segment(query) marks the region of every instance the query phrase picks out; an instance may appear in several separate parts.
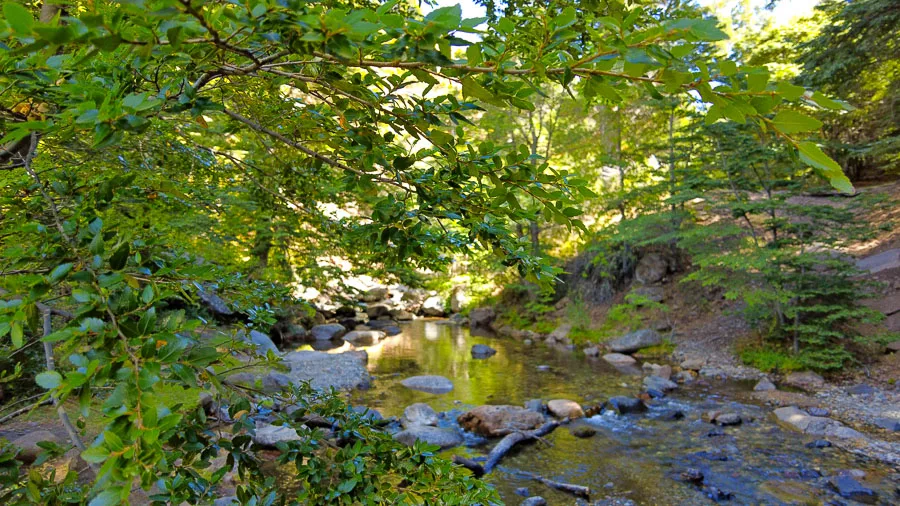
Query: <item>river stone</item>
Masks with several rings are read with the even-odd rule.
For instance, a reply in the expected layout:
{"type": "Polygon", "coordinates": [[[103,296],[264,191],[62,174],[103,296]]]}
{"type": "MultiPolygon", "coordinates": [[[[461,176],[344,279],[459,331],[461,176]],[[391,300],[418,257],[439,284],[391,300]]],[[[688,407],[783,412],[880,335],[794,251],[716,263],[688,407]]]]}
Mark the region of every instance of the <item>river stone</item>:
{"type": "Polygon", "coordinates": [[[264,375],[261,381],[264,392],[271,393],[276,393],[283,390],[293,383],[291,377],[286,374],[280,372],[272,371],[264,375]]]}
{"type": "Polygon", "coordinates": [[[433,426],[437,426],[438,422],[438,414],[428,404],[422,403],[416,403],[407,407],[404,412],[401,422],[404,427],[409,427],[418,425],[433,426]]]}
{"type": "Polygon", "coordinates": [[[877,503],[878,499],[876,492],[862,485],[851,476],[847,474],[842,473],[831,478],[829,482],[834,489],[844,498],[867,504],[873,504],[877,503]]]}
{"type": "Polygon", "coordinates": [[[635,280],[640,283],[645,284],[652,284],[661,281],[667,273],[669,264],[666,258],[657,253],[650,253],[643,256],[638,263],[635,269],[635,280]]]}
{"type": "Polygon", "coordinates": [[[847,389],[847,393],[854,395],[871,395],[876,393],[876,389],[870,385],[860,383],[862,384],[853,385],[847,389]]]}
{"type": "Polygon", "coordinates": [[[706,360],[698,358],[694,358],[692,359],[688,359],[683,361],[680,365],[682,369],[693,371],[698,371],[702,369],[706,364],[706,360]]]}
{"type": "Polygon", "coordinates": [[[546,506],[547,504],[546,500],[540,496],[533,496],[526,499],[520,503],[520,506],[546,506]]]}
{"type": "Polygon", "coordinates": [[[369,305],[366,309],[366,314],[369,319],[376,319],[382,316],[389,316],[390,314],[391,308],[385,304],[380,303],[369,305]]]}
{"type": "Polygon", "coordinates": [[[547,405],[549,413],[558,418],[567,418],[574,419],[584,417],[584,412],[580,405],[574,401],[563,399],[555,399],[549,401],[547,405]]]}
{"type": "Polygon", "coordinates": [[[422,314],[426,316],[440,317],[445,315],[444,302],[442,297],[436,295],[428,298],[423,302],[421,309],[422,314]]]}
{"type": "Polygon", "coordinates": [[[754,388],[754,391],[773,391],[778,389],[768,378],[763,378],[758,382],[754,388]]]}
{"type": "Polygon", "coordinates": [[[402,309],[392,309],[389,314],[394,319],[398,321],[410,321],[414,319],[414,315],[410,312],[406,310],[402,309]]]}
{"type": "Polygon", "coordinates": [[[469,313],[469,320],[470,328],[488,328],[492,322],[496,319],[496,313],[494,309],[489,307],[472,309],[469,313]]]}
{"type": "Polygon", "coordinates": [[[571,430],[572,435],[578,438],[588,438],[592,437],[597,433],[596,429],[586,426],[580,426],[571,430]]]}
{"type": "Polygon", "coordinates": [[[386,336],[385,332],[374,330],[365,330],[361,331],[355,330],[344,335],[344,340],[359,345],[369,345],[377,343],[386,336]]]}
{"type": "Polygon", "coordinates": [[[248,335],[242,330],[237,332],[237,337],[256,346],[257,352],[262,355],[266,355],[269,350],[277,354],[278,350],[274,343],[269,336],[261,332],[255,330],[251,330],[248,335]]]}
{"type": "Polygon", "coordinates": [[[465,286],[457,286],[452,289],[450,300],[450,310],[454,313],[458,313],[468,304],[469,300],[465,292],[465,286]]]}
{"type": "Polygon", "coordinates": [[[255,434],[251,438],[253,442],[261,446],[270,447],[274,447],[280,442],[294,441],[302,439],[294,429],[289,427],[265,424],[256,426],[255,434]]]}
{"type": "Polygon", "coordinates": [[[611,341],[608,344],[609,349],[614,352],[631,354],[643,348],[661,344],[663,341],[661,336],[655,331],[651,329],[643,329],[625,335],[611,341]]]}
{"type": "Polygon", "coordinates": [[[462,436],[452,429],[444,429],[422,425],[414,425],[394,435],[394,439],[408,446],[414,445],[417,440],[425,442],[429,444],[438,446],[443,449],[461,445],[464,441],[462,436]]]}
{"type": "Polygon", "coordinates": [[[894,341],[886,345],[886,348],[888,352],[896,352],[900,351],[900,341],[894,341]]]}
{"type": "Polygon", "coordinates": [[[310,330],[310,334],[313,339],[318,341],[333,340],[341,338],[347,331],[343,325],[337,324],[325,324],[323,325],[316,325],[310,330]]]}
{"type": "Polygon", "coordinates": [[[370,289],[365,292],[359,297],[361,301],[368,302],[375,302],[383,300],[388,297],[388,289],[385,287],[375,287],[370,289]]]}
{"type": "Polygon", "coordinates": [[[547,336],[546,341],[549,343],[556,343],[569,344],[570,342],[569,337],[568,337],[572,329],[572,325],[567,323],[558,326],[547,336]]]}
{"type": "Polygon", "coordinates": [[[497,351],[491,347],[483,344],[474,344],[471,349],[471,354],[473,358],[481,359],[488,358],[494,355],[497,351]]]}
{"type": "Polygon", "coordinates": [[[648,376],[643,379],[644,388],[658,390],[663,392],[667,392],[677,388],[677,384],[670,380],[657,376],[648,376]]]}
{"type": "Polygon", "coordinates": [[[600,348],[597,346],[589,346],[591,347],[584,348],[583,351],[584,355],[590,357],[598,357],[600,354],[600,348]]]}
{"type": "Polygon", "coordinates": [[[354,406],[350,409],[359,414],[364,418],[371,420],[379,421],[384,419],[383,415],[375,409],[364,406],[354,406]]]}
{"type": "Polygon", "coordinates": [[[731,426],[740,425],[742,422],[742,417],[737,413],[729,412],[716,415],[713,421],[717,424],[724,426],[731,426]]]}
{"type": "Polygon", "coordinates": [[[309,381],[312,387],[320,390],[332,388],[340,389],[367,388],[370,383],[370,378],[367,367],[368,356],[365,351],[350,351],[342,353],[327,353],[316,351],[297,351],[286,354],[283,360],[290,368],[289,376],[295,381],[309,381]]]}
{"type": "Polygon", "coordinates": [[[622,366],[631,365],[636,363],[636,359],[628,355],[623,354],[619,353],[611,353],[603,356],[603,360],[613,365],[618,366],[622,366]]]}
{"type": "Polygon", "coordinates": [[[784,384],[789,386],[810,392],[814,392],[824,387],[825,381],[823,377],[818,374],[811,371],[804,371],[790,374],[784,378],[784,384]]]}
{"type": "Polygon", "coordinates": [[[774,410],[774,414],[780,423],[800,432],[812,435],[821,436],[843,438],[863,438],[864,436],[855,430],[845,426],[841,423],[829,418],[812,416],[795,406],[788,406],[774,410]]]}
{"type": "Polygon", "coordinates": [[[422,375],[406,378],[400,383],[408,388],[434,394],[444,394],[453,390],[453,383],[448,379],[444,377],[436,375],[422,375]]]}
{"type": "Polygon", "coordinates": [[[466,430],[484,436],[492,437],[505,435],[513,431],[534,429],[544,424],[544,417],[540,414],[521,407],[509,405],[481,405],[470,411],[462,414],[457,419],[458,423],[466,430]]]}
{"type": "Polygon", "coordinates": [[[639,399],[633,397],[619,396],[609,399],[609,404],[612,406],[621,414],[639,413],[647,410],[647,406],[639,399]]]}
{"type": "Polygon", "coordinates": [[[528,410],[543,414],[545,410],[545,407],[540,399],[532,399],[525,402],[524,407],[528,410]]]}
{"type": "Polygon", "coordinates": [[[31,464],[37,459],[40,453],[45,450],[37,444],[43,442],[50,442],[60,444],[63,442],[54,434],[46,430],[38,430],[26,434],[11,441],[11,444],[21,449],[15,459],[25,464],[31,464]]]}

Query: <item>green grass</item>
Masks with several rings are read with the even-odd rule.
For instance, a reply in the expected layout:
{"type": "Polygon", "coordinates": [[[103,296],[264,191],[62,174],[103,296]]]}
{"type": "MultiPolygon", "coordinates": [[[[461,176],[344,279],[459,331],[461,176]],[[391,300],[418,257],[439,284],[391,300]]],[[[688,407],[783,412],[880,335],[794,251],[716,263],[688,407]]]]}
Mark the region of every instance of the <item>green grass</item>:
{"type": "Polygon", "coordinates": [[[739,351],[739,357],[744,364],[754,367],[763,372],[789,372],[807,369],[799,358],[784,351],[769,347],[751,347],[739,351]]]}
{"type": "Polygon", "coordinates": [[[654,358],[662,358],[670,356],[676,350],[676,345],[666,338],[661,344],[640,349],[638,353],[641,357],[654,358]]]}

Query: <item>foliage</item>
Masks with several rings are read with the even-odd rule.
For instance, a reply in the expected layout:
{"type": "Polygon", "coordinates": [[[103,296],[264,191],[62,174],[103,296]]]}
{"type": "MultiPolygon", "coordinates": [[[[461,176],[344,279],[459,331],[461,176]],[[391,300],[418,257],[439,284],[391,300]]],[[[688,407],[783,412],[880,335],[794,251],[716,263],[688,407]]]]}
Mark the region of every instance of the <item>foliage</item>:
{"type": "Polygon", "coordinates": [[[738,355],[744,364],[751,366],[764,372],[780,372],[784,373],[806,369],[806,365],[797,356],[792,354],[788,351],[771,347],[767,347],[751,346],[739,350],[738,355]]]}
{"type": "MultiPolygon", "coordinates": [[[[530,112],[549,81],[611,113],[633,96],[692,102],[710,123],[723,119],[755,126],[839,190],[852,189],[838,166],[819,149],[812,135],[820,125],[803,108],[841,109],[841,103],[773,79],[765,68],[707,56],[707,45],[726,38],[714,19],[703,19],[694,9],[668,12],[656,5],[618,1],[519,5],[481,31],[482,20],[462,19],[459,6],[435,9],[423,16],[410,3],[362,1],[200,2],[188,0],[153,0],[141,2],[4,3],[0,20],[0,236],[3,240],[0,333],[6,354],[30,345],[46,345],[44,371],[26,371],[60,408],[67,425],[66,402],[78,402],[77,429],[89,418],[103,420],[103,431],[80,452],[96,469],[96,479],[79,489],[71,475],[58,485],[30,473],[6,502],[91,501],[92,506],[126,502],[133,485],[160,488],[156,502],[195,503],[207,499],[224,470],[206,478],[200,473],[221,447],[246,481],[237,491],[241,502],[477,503],[495,500],[494,494],[421,446],[406,449],[349,417],[342,448],[327,447],[318,433],[297,427],[307,438],[281,448],[280,462],[293,464],[306,485],[299,491],[283,491],[261,469],[248,435],[260,413],[243,392],[221,384],[232,354],[251,351],[238,340],[208,340],[194,308],[202,286],[230,291],[252,325],[267,329],[279,307],[301,303],[287,296],[298,286],[332,289],[346,271],[404,278],[414,269],[442,270],[452,255],[483,249],[533,282],[550,283],[559,270],[518,235],[516,225],[540,217],[566,229],[586,231],[579,206],[594,195],[587,178],[538,157],[526,146],[480,139],[468,126],[488,105],[530,112]],[[202,410],[171,401],[171,389],[203,389],[220,394],[236,422],[232,439],[216,437],[202,410]],[[460,33],[479,33],[477,43],[461,39],[460,33]]],[[[338,417],[338,407],[325,400],[310,408],[338,417]]],[[[539,298],[528,311],[543,314],[549,305],[539,298]]],[[[297,402],[312,402],[313,392],[300,389],[297,402]]]]}

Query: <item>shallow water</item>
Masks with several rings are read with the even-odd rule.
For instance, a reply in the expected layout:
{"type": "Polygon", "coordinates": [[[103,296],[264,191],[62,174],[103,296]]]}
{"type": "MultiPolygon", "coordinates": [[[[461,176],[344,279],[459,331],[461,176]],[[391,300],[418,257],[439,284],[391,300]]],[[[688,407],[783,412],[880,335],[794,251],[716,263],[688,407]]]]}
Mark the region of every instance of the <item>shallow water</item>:
{"type": "MultiPolygon", "coordinates": [[[[652,402],[650,412],[638,415],[601,414],[557,429],[542,442],[524,445],[505,456],[499,469],[484,478],[496,486],[506,504],[518,504],[522,499],[515,490],[526,486],[531,494],[543,496],[551,504],[574,504],[574,497],[552,490],[517,473],[524,470],[556,480],[590,487],[595,492],[590,499],[621,498],[648,505],[677,504],[713,504],[714,487],[731,496],[727,504],[857,504],[835,494],[828,485],[828,478],[841,470],[858,469],[867,472],[863,484],[878,491],[882,504],[897,503],[896,486],[888,477],[891,470],[865,462],[835,448],[811,449],[804,446],[813,439],[780,429],[769,415],[769,409],[747,403],[747,385],[717,381],[681,387],[666,398],[652,402]],[[755,422],[740,426],[719,428],[699,419],[704,412],[724,407],[755,416],[755,422]],[[707,478],[702,488],[681,481],[680,474],[689,467],[700,469],[707,478]],[[569,431],[582,423],[597,428],[597,435],[588,439],[576,439],[569,431]],[[685,416],[679,421],[668,420],[666,416],[679,409],[685,416]]],[[[404,332],[365,349],[369,354],[369,369],[375,380],[370,390],[352,393],[352,402],[378,409],[383,415],[400,417],[405,407],[416,402],[426,402],[439,412],[445,412],[440,425],[456,428],[455,416],[479,404],[521,404],[530,399],[568,398],[583,404],[595,404],[616,395],[634,395],[640,391],[641,375],[624,373],[600,360],[586,358],[579,353],[500,338],[470,335],[468,329],[419,320],[404,326],[404,332]],[[399,384],[403,378],[423,374],[437,374],[448,378],[455,384],[452,392],[438,395],[411,390],[399,384]],[[470,356],[471,345],[485,343],[498,350],[492,358],[477,360],[470,356]]],[[[466,446],[446,451],[447,456],[458,453],[471,457],[485,456],[494,442],[467,435],[466,446]]]]}

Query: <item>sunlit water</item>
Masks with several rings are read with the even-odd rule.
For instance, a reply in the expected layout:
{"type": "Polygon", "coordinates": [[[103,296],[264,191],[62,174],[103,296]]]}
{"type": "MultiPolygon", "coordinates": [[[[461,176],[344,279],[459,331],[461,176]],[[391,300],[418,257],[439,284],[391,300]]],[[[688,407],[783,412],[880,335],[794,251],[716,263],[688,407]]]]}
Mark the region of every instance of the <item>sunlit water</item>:
{"type": "MultiPolygon", "coordinates": [[[[522,501],[515,489],[526,486],[532,494],[544,496],[550,504],[574,504],[574,498],[516,474],[518,470],[536,473],[555,480],[591,487],[595,491],[591,499],[626,498],[641,504],[712,504],[709,487],[700,488],[681,481],[680,474],[690,466],[706,474],[706,483],[733,495],[728,504],[854,504],[831,491],[827,478],[840,470],[857,469],[867,472],[863,484],[878,491],[883,505],[899,501],[887,469],[863,462],[836,448],[811,449],[804,446],[813,439],[783,430],[774,423],[767,408],[745,403],[747,386],[714,381],[710,384],[682,387],[664,400],[653,401],[649,412],[641,415],[600,415],[558,428],[542,442],[524,445],[506,456],[497,470],[484,478],[495,485],[508,505],[522,501]],[[729,406],[736,411],[756,416],[755,423],[721,429],[699,419],[705,411],[729,406]],[[581,423],[597,428],[597,435],[589,439],[577,439],[569,431],[581,423]],[[679,409],[686,417],[675,421],[666,416],[679,409]]],[[[587,404],[603,401],[614,395],[634,395],[640,391],[641,376],[622,373],[601,360],[587,359],[579,353],[549,348],[541,344],[527,345],[510,339],[470,335],[468,329],[437,324],[432,321],[416,321],[404,327],[404,332],[367,349],[370,371],[375,379],[370,390],[352,393],[352,402],[378,409],[384,416],[400,417],[407,405],[424,401],[443,415],[441,425],[456,428],[455,416],[479,404],[523,404],[526,400],[564,398],[587,404]],[[443,375],[454,382],[453,392],[438,395],[411,390],[399,384],[403,378],[422,374],[443,375]],[[498,351],[489,359],[472,359],[470,352],[472,344],[486,343],[498,351]]],[[[447,457],[457,452],[470,457],[484,456],[495,442],[467,435],[466,446],[447,451],[447,457]]]]}

